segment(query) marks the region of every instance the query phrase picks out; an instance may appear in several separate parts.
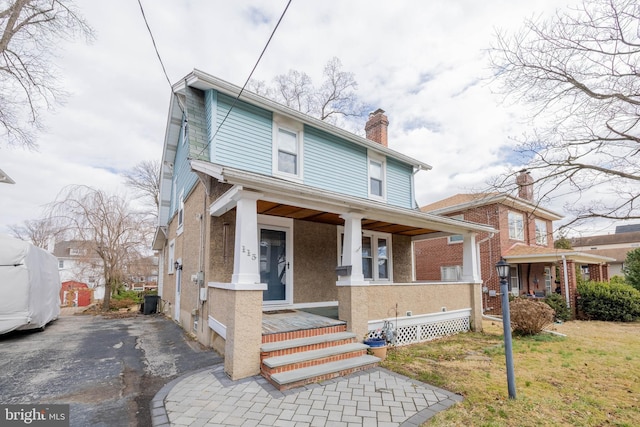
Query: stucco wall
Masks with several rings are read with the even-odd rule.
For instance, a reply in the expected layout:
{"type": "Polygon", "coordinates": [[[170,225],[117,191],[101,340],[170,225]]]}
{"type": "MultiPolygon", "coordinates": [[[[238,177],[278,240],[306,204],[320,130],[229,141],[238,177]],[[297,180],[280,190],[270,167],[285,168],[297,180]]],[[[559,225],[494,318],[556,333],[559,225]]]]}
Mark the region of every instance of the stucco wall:
{"type": "Polygon", "coordinates": [[[337,279],[335,268],[337,264],[337,230],[334,225],[317,223],[306,221],[294,221],[294,240],[294,303],[329,301],[334,301],[338,299],[338,292],[335,284],[337,279]]]}
{"type": "Polygon", "coordinates": [[[393,281],[396,283],[407,283],[412,281],[412,258],[411,239],[409,236],[393,235],[392,238],[392,254],[393,276],[393,281]]]}
{"type": "Polygon", "coordinates": [[[472,307],[472,285],[455,283],[447,284],[438,284],[397,284],[386,286],[377,285],[367,287],[369,307],[368,314],[369,320],[383,319],[396,316],[396,303],[398,316],[407,316],[407,311],[411,311],[413,315],[426,314],[442,311],[443,306],[448,311],[472,307]]]}

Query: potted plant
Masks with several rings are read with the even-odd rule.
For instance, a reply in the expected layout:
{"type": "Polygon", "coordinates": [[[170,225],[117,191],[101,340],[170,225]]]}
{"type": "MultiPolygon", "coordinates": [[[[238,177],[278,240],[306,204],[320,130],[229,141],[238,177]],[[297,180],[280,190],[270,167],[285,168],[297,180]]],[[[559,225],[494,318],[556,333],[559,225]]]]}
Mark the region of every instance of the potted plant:
{"type": "Polygon", "coordinates": [[[377,328],[377,330],[368,332],[365,336],[363,342],[364,344],[369,346],[368,352],[379,358],[383,361],[386,357],[387,349],[387,342],[385,334],[383,330],[377,328]]]}

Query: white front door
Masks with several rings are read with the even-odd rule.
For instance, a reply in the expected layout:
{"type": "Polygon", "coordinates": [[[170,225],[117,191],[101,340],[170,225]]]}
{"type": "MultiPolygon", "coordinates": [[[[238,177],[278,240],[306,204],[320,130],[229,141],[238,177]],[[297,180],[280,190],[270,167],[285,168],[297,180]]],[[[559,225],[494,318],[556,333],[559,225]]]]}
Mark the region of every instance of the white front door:
{"type": "MultiPolygon", "coordinates": [[[[175,296],[174,315],[174,319],[179,322],[180,320],[180,303],[181,285],[181,281],[182,269],[175,269],[176,287],[175,285],[176,292],[175,296]]],[[[181,260],[177,260],[180,265],[182,264],[181,260]]]]}

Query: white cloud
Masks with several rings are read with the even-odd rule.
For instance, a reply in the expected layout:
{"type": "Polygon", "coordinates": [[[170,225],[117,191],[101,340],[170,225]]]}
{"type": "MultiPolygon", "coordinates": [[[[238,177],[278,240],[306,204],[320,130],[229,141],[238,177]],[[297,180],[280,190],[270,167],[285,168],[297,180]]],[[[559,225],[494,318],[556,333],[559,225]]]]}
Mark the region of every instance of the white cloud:
{"type": "MultiPolygon", "coordinates": [[[[434,170],[417,174],[417,199],[421,205],[477,186],[500,169],[508,138],[521,132],[515,108],[500,107],[483,79],[488,74],[485,50],[490,46],[496,27],[514,30],[520,27],[524,18],[552,11],[560,5],[557,1],[515,2],[506,0],[433,2],[333,1],[293,1],[253,78],[267,81],[291,69],[304,70],[318,84],[326,61],[337,55],[346,71],[354,72],[359,85],[359,95],[368,106],[385,109],[390,121],[390,147],[433,165],[434,170]]],[[[118,173],[143,160],[161,157],[170,91],[136,2],[121,0],[102,2],[79,0],[75,2],[96,32],[96,40],[88,45],[80,41],[60,45],[61,78],[71,95],[55,114],[47,115],[48,130],[39,137],[40,152],[29,152],[3,147],[0,151],[0,167],[18,183],[0,186],[0,199],[6,202],[0,210],[0,233],[6,225],[39,217],[42,205],[52,201],[65,184],[85,184],[112,190],[124,190],[118,173]]],[[[242,86],[287,2],[259,1],[141,1],[172,84],[195,68],[242,86]]]]}

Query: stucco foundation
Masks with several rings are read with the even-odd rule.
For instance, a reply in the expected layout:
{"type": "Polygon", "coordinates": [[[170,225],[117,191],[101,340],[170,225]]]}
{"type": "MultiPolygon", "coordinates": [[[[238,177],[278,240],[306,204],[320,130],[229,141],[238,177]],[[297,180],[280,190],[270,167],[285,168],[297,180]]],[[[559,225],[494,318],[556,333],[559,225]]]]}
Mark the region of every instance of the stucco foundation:
{"type": "Polygon", "coordinates": [[[262,333],[262,291],[242,291],[229,291],[229,314],[226,326],[225,360],[224,364],[226,373],[234,380],[260,374],[260,349],[262,333]]]}

